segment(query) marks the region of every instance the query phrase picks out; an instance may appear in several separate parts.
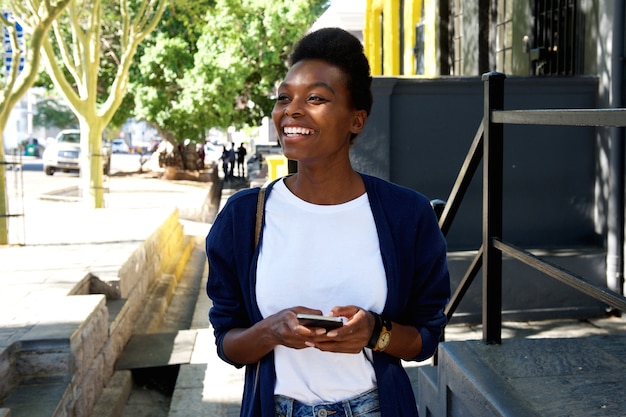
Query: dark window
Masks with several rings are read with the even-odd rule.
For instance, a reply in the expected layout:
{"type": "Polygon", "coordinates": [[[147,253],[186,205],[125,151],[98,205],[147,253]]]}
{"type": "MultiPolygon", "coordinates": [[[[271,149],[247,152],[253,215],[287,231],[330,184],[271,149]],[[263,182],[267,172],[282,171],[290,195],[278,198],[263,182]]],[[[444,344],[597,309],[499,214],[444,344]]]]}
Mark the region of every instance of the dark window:
{"type": "Polygon", "coordinates": [[[576,23],[577,11],[576,0],[534,0],[534,47],[530,50],[532,70],[535,75],[572,75],[576,73],[577,48],[576,23]]]}
{"type": "Polygon", "coordinates": [[[418,22],[415,28],[415,45],[414,49],[415,69],[415,74],[424,74],[424,37],[424,22],[418,22]]]}

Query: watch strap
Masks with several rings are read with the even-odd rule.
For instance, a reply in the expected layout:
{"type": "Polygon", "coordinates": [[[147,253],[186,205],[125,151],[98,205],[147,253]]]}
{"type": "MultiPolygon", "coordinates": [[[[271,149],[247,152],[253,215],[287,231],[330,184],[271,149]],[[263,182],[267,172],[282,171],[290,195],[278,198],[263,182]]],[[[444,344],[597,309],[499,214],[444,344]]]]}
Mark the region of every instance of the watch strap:
{"type": "Polygon", "coordinates": [[[374,328],[372,334],[368,343],[365,347],[372,349],[376,346],[377,343],[382,330],[383,325],[383,321],[381,316],[377,313],[371,312],[373,314],[375,321],[374,328]]]}

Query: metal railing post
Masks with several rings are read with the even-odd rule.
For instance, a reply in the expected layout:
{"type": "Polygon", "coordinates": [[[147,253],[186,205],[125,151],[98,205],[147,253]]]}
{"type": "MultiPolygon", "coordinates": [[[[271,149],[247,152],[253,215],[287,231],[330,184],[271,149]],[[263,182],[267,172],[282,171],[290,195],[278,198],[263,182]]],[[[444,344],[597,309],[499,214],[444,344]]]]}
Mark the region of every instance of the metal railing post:
{"type": "Polygon", "coordinates": [[[494,247],[493,238],[502,239],[503,159],[503,124],[492,123],[492,110],[503,110],[505,74],[491,72],[483,75],[482,79],[484,83],[484,109],[483,124],[484,128],[483,149],[483,244],[483,302],[482,311],[483,333],[483,341],[488,344],[501,344],[502,312],[502,253],[494,247]]]}

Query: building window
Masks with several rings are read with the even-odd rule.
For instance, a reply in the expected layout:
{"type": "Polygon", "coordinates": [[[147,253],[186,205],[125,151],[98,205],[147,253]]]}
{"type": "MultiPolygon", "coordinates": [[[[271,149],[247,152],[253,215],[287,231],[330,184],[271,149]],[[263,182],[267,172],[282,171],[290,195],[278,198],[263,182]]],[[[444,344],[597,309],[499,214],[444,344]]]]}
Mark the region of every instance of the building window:
{"type": "Polygon", "coordinates": [[[513,74],[512,61],[513,42],[512,38],[513,34],[513,11],[512,0],[498,0],[497,7],[496,38],[496,67],[497,71],[507,74],[513,74]]]}
{"type": "Polygon", "coordinates": [[[453,69],[451,75],[464,75],[463,67],[464,65],[463,58],[463,36],[464,32],[463,27],[463,4],[461,0],[454,0],[452,7],[453,30],[452,33],[452,46],[451,54],[453,58],[453,69]]]}
{"type": "Polygon", "coordinates": [[[576,20],[577,13],[576,0],[562,0],[558,1],[548,0],[534,0],[534,32],[533,47],[530,52],[531,69],[534,75],[574,75],[576,71],[576,20]]]}
{"type": "Polygon", "coordinates": [[[425,26],[423,21],[421,21],[415,25],[415,38],[414,57],[415,63],[414,61],[415,74],[424,74],[424,34],[425,26]]]}

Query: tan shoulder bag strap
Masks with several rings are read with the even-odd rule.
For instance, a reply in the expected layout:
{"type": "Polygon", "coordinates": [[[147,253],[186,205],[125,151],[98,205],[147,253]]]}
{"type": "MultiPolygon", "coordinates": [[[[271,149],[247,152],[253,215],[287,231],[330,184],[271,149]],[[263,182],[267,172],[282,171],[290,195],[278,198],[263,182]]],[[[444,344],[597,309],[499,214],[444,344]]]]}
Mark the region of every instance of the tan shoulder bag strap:
{"type": "Polygon", "coordinates": [[[258,247],[262,225],[264,205],[266,186],[260,188],[258,196],[256,215],[255,239],[255,244],[254,248],[258,247]]]}

